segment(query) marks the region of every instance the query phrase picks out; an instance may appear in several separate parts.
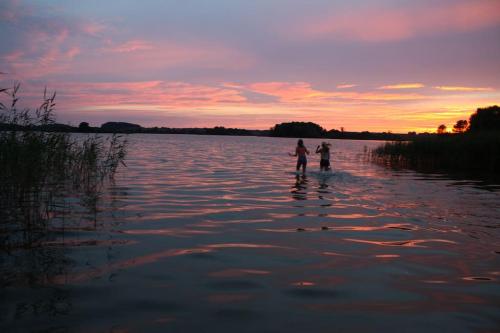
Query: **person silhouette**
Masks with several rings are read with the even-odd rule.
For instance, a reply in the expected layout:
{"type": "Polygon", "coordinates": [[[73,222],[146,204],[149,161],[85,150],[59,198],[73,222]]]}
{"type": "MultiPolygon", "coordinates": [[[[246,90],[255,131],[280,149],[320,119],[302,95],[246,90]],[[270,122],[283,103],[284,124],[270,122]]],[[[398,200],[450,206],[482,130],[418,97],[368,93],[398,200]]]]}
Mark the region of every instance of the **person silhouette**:
{"type": "Polygon", "coordinates": [[[316,149],[316,154],[321,154],[320,165],[320,171],[327,171],[331,169],[330,162],[330,146],[332,145],[326,142],[322,142],[320,147],[319,144],[316,149]]]}
{"type": "Polygon", "coordinates": [[[310,153],[307,148],[306,148],[302,139],[298,139],[297,146],[294,154],[290,153],[288,154],[291,156],[296,156],[297,158],[296,171],[298,172],[302,166],[302,172],[305,176],[307,164],[307,155],[310,153]]]}

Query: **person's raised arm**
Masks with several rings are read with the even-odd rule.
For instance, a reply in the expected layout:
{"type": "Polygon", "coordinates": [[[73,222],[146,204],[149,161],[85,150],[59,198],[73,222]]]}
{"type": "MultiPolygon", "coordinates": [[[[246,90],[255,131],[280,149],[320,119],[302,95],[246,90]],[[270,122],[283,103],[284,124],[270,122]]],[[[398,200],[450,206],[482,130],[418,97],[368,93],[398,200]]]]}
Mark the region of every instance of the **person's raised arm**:
{"type": "Polygon", "coordinates": [[[316,149],[316,154],[320,153],[321,151],[320,145],[318,145],[316,149]]]}
{"type": "Polygon", "coordinates": [[[297,148],[296,149],[294,154],[290,153],[289,154],[288,152],[289,156],[296,157],[298,155],[297,148]]]}

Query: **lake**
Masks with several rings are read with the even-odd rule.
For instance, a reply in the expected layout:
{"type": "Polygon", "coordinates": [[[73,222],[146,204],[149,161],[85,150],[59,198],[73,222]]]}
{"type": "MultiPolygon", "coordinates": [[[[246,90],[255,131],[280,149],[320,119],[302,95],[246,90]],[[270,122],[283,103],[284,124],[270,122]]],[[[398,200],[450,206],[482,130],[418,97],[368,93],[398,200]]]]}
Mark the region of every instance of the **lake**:
{"type": "MultiPolygon", "coordinates": [[[[500,186],[475,180],[455,179],[440,174],[422,174],[406,170],[391,170],[370,162],[365,152],[381,143],[370,141],[331,140],[333,175],[319,174],[319,156],[311,153],[306,178],[294,175],[295,159],[286,154],[294,150],[296,139],[252,137],[169,135],[130,135],[127,168],[120,168],[114,183],[105,188],[96,214],[82,208],[61,216],[56,214],[50,238],[39,247],[0,254],[0,332],[236,332],[492,332],[500,329],[500,186]]],[[[312,151],[321,140],[305,139],[306,146],[312,151]]]]}

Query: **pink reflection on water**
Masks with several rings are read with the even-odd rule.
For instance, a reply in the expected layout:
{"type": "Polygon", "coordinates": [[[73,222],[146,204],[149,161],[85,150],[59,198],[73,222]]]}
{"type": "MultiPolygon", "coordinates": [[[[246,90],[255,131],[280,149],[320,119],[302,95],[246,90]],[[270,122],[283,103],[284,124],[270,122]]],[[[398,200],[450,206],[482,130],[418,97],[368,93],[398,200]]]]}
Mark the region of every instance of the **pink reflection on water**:
{"type": "Polygon", "coordinates": [[[158,235],[179,236],[201,235],[208,234],[214,234],[218,232],[204,230],[180,229],[170,228],[172,229],[145,229],[125,230],[120,232],[133,235],[158,235]]]}
{"type": "Polygon", "coordinates": [[[316,284],[316,283],[308,281],[297,281],[299,282],[295,282],[291,283],[291,285],[300,287],[315,286],[316,284]]]}
{"type": "MultiPolygon", "coordinates": [[[[117,270],[139,266],[156,262],[164,258],[200,253],[207,253],[211,252],[215,249],[235,248],[254,249],[266,249],[270,248],[285,249],[290,249],[289,247],[285,247],[266,244],[236,243],[222,243],[220,244],[211,244],[196,248],[180,249],[172,249],[151,254],[122,261],[89,271],[85,271],[67,275],[60,275],[53,278],[52,282],[56,284],[72,283],[76,283],[96,278],[117,270]]],[[[247,269],[240,271],[249,274],[268,274],[268,271],[263,271],[247,269]]]]}
{"type": "Polygon", "coordinates": [[[338,253],[336,252],[326,251],[321,253],[324,255],[329,256],[340,256],[349,257],[350,255],[338,253]]]}
{"type": "Polygon", "coordinates": [[[209,273],[209,276],[214,277],[239,277],[247,275],[267,275],[271,273],[270,271],[261,270],[249,269],[228,269],[220,271],[214,272],[209,273]]]}
{"type": "Polygon", "coordinates": [[[269,213],[268,215],[273,218],[276,219],[289,219],[294,217],[298,214],[284,213],[269,213]]]}
{"type": "Polygon", "coordinates": [[[263,223],[269,223],[274,221],[271,219],[230,219],[232,220],[224,221],[218,221],[208,220],[203,223],[203,225],[218,225],[237,224],[242,224],[263,223]]]}
{"type": "Polygon", "coordinates": [[[220,226],[213,223],[208,222],[204,222],[202,223],[192,224],[189,226],[200,228],[219,228],[220,226]]]}
{"type": "MultiPolygon", "coordinates": [[[[297,232],[297,229],[293,228],[274,229],[272,228],[259,228],[261,229],[257,229],[257,231],[271,232],[276,233],[288,233],[297,232]]],[[[304,230],[306,230],[305,228],[304,230]]]]}
{"type": "MultiPolygon", "coordinates": [[[[391,216],[386,213],[374,214],[364,213],[346,212],[341,213],[325,213],[321,215],[326,217],[338,219],[356,220],[365,219],[370,219],[380,217],[391,216]]],[[[271,213],[268,215],[276,219],[288,219],[293,218],[297,216],[297,214],[285,213],[271,213]]],[[[314,213],[303,213],[299,216],[305,216],[314,217],[318,216],[318,213],[314,213]]],[[[335,208],[338,209],[342,208],[346,210],[353,207],[348,206],[344,206],[336,203],[335,208]]],[[[371,207],[363,207],[369,209],[371,207]]],[[[314,205],[309,207],[315,207],[314,205]]]]}
{"type": "Polygon", "coordinates": [[[106,240],[84,239],[80,239],[76,240],[69,240],[47,241],[42,243],[41,246],[65,247],[72,247],[93,246],[109,246],[126,245],[130,245],[137,244],[137,241],[127,240],[106,240]]]}
{"type": "MultiPolygon", "coordinates": [[[[250,208],[242,206],[229,206],[227,205],[215,208],[205,207],[199,207],[195,210],[191,209],[193,203],[182,205],[178,204],[177,207],[183,206],[187,210],[179,211],[160,212],[156,212],[149,210],[146,215],[136,216],[131,216],[124,219],[136,222],[145,221],[156,221],[168,219],[185,218],[194,217],[213,214],[222,213],[226,213],[230,212],[237,213],[245,212],[250,210],[259,208],[255,206],[250,208]]],[[[129,205],[127,209],[134,210],[143,210],[145,206],[141,205],[129,205]]],[[[145,200],[148,198],[144,198],[145,200]]]]}
{"type": "Polygon", "coordinates": [[[197,253],[207,253],[212,251],[206,248],[191,248],[189,249],[172,249],[151,254],[122,261],[89,271],[85,271],[67,275],[62,275],[56,276],[52,282],[56,284],[73,283],[78,283],[102,276],[114,271],[139,266],[156,262],[164,258],[172,257],[197,253]]]}
{"type": "Polygon", "coordinates": [[[373,215],[362,214],[356,213],[347,213],[343,214],[327,214],[325,215],[331,218],[346,219],[357,219],[355,220],[361,219],[365,219],[378,217],[383,216],[383,214],[373,215]]]}
{"type": "Polygon", "coordinates": [[[387,259],[399,258],[400,256],[401,255],[393,254],[378,254],[380,255],[375,255],[376,258],[387,259]]]}
{"type": "MultiPolygon", "coordinates": [[[[419,229],[419,228],[413,225],[407,224],[399,224],[396,223],[392,224],[387,224],[379,226],[358,226],[354,225],[340,226],[327,226],[317,227],[317,229],[309,228],[301,228],[305,231],[342,231],[359,231],[363,232],[372,231],[376,231],[388,229],[396,229],[410,231],[415,231],[419,229]]],[[[295,228],[261,228],[256,230],[260,231],[278,233],[286,233],[295,232],[298,230],[295,228]]]]}
{"type": "Polygon", "coordinates": [[[272,248],[289,249],[289,247],[286,247],[268,244],[261,244],[241,243],[221,243],[219,244],[212,244],[205,246],[208,248],[272,248]]]}
{"type": "Polygon", "coordinates": [[[450,240],[440,239],[422,239],[402,241],[372,241],[368,240],[356,239],[345,238],[344,240],[353,242],[364,243],[383,246],[389,246],[412,247],[427,247],[419,244],[434,242],[452,244],[458,244],[455,242],[450,240]]]}

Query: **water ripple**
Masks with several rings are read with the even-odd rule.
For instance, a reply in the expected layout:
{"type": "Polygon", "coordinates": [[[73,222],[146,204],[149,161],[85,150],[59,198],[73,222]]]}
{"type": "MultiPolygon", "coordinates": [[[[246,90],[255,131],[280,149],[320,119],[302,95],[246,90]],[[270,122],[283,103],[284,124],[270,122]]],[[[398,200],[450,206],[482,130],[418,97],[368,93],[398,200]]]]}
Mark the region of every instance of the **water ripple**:
{"type": "MultiPolygon", "coordinates": [[[[317,155],[311,154],[306,177],[294,173],[295,160],[286,154],[294,148],[296,139],[175,135],[134,135],[129,137],[130,151],[126,168],[120,168],[113,184],[103,192],[98,212],[74,214],[49,231],[53,237],[38,249],[19,249],[14,256],[2,257],[0,281],[4,287],[0,295],[1,331],[51,330],[55,326],[72,328],[77,323],[79,331],[112,331],[114,326],[126,331],[148,331],[147,325],[157,325],[151,331],[167,331],[170,324],[173,331],[202,331],[216,323],[228,324],[225,331],[243,327],[249,331],[262,331],[262,318],[269,324],[269,331],[281,331],[285,318],[294,320],[289,331],[308,331],[320,324],[328,331],[337,324],[346,331],[373,331],[372,323],[391,322],[396,327],[413,327],[430,331],[494,331],[500,290],[500,194],[498,185],[455,179],[441,175],[424,175],[406,170],[389,170],[368,162],[362,152],[376,146],[378,142],[332,140],[333,174],[320,174],[317,155]],[[51,316],[51,322],[43,322],[42,317],[64,305],[65,316],[51,316]],[[366,322],[354,322],[361,310],[368,318],[366,322]],[[82,322],[81,318],[93,318],[97,312],[99,319],[82,322]]],[[[311,150],[321,141],[309,139],[304,141],[311,150]]]]}

